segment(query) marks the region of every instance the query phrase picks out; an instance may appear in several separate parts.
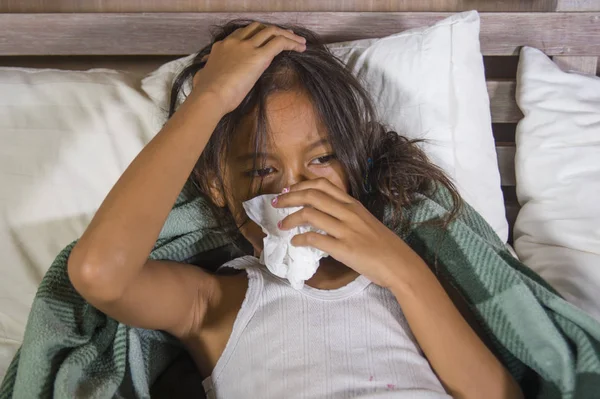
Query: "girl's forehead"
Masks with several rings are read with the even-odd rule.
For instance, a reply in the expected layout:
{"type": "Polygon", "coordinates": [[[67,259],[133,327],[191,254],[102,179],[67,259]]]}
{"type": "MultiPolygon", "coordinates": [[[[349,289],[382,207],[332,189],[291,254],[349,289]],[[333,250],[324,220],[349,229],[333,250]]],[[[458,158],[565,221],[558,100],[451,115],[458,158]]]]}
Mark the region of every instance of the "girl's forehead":
{"type": "MultiPolygon", "coordinates": [[[[285,149],[292,149],[301,150],[306,144],[328,138],[327,131],[316,112],[309,96],[303,91],[284,91],[271,94],[267,99],[265,106],[267,133],[265,144],[267,151],[275,151],[285,149]]],[[[256,112],[244,118],[234,138],[232,152],[254,151],[256,143],[257,116],[256,112]]]]}

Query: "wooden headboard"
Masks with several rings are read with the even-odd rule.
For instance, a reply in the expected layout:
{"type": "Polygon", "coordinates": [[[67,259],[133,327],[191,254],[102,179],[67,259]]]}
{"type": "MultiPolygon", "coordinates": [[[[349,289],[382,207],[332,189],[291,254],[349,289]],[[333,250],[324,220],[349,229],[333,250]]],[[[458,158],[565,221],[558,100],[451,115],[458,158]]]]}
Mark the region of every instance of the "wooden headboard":
{"type": "MultiPolygon", "coordinates": [[[[122,69],[142,74],[173,58],[194,52],[209,40],[211,27],[234,18],[244,18],[277,23],[294,23],[301,24],[319,33],[329,42],[333,42],[385,36],[407,29],[429,25],[450,15],[450,13],[426,12],[299,12],[221,13],[207,12],[203,13],[82,13],[60,14],[0,14],[0,65],[81,69],[100,67],[122,69]]],[[[515,81],[518,50],[525,45],[539,48],[554,59],[562,68],[597,75],[600,52],[600,12],[531,12],[495,13],[481,13],[481,47],[484,58],[492,119],[508,219],[512,226],[519,208],[516,198],[514,164],[516,124],[522,115],[515,101],[515,81]]]]}

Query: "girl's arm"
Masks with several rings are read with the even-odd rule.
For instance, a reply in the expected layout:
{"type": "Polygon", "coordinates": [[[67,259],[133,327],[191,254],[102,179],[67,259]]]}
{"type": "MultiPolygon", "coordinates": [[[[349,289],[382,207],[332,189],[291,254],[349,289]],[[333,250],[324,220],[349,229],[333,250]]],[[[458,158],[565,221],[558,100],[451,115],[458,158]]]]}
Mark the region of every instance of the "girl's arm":
{"type": "Polygon", "coordinates": [[[513,378],[482,341],[461,315],[423,259],[401,239],[372,215],[360,202],[324,178],[300,182],[291,186],[288,193],[279,195],[274,206],[279,208],[298,206],[306,207],[282,219],[281,228],[285,230],[308,224],[326,232],[327,235],[311,232],[300,234],[293,237],[292,244],[298,246],[311,246],[322,250],[375,283],[388,289],[395,295],[416,338],[434,370],[448,392],[455,398],[519,398],[523,395],[513,378]]]}
{"type": "Polygon", "coordinates": [[[252,22],[248,27],[238,29],[225,39],[214,44],[206,64],[196,75],[192,92],[164,127],[133,161],[109,193],[81,238],[73,249],[68,262],[68,274],[75,289],[90,303],[121,322],[146,328],[163,329],[181,338],[199,326],[208,308],[220,301],[220,281],[196,267],[169,262],[147,261],[148,256],[175,201],[220,119],[238,106],[276,55],[285,50],[304,51],[304,39],[285,30],[252,22]]]}
{"type": "Polygon", "coordinates": [[[117,182],[104,201],[81,238],[73,249],[68,261],[68,273],[74,287],[90,303],[110,316],[124,323],[146,328],[163,329],[179,336],[185,335],[192,327],[193,314],[205,307],[208,301],[207,295],[216,287],[213,277],[194,266],[177,264],[173,262],[147,261],[148,256],[177,197],[221,116],[222,112],[210,94],[192,92],[179,109],[162,129],[134,160],[117,182]]]}
{"type": "Polygon", "coordinates": [[[415,336],[433,368],[448,392],[455,398],[519,398],[523,397],[519,387],[513,378],[468,324],[455,306],[438,280],[423,260],[407,244],[403,243],[397,249],[400,255],[395,265],[389,265],[395,269],[404,271],[388,287],[396,297],[415,336]]]}

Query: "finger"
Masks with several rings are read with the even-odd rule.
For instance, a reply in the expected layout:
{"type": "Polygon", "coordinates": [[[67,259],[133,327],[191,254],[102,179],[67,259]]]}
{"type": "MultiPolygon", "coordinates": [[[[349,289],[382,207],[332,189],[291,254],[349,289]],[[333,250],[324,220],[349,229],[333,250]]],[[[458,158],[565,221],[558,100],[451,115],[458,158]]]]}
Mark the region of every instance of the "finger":
{"type": "Polygon", "coordinates": [[[270,40],[263,46],[260,48],[265,50],[269,57],[273,58],[284,50],[302,52],[306,49],[306,45],[299,43],[284,36],[277,36],[270,40]]]}
{"type": "Polygon", "coordinates": [[[317,189],[322,191],[326,193],[335,199],[341,202],[346,203],[352,203],[356,200],[342,189],[334,184],[329,180],[325,178],[318,178],[303,181],[295,184],[286,189],[288,192],[292,192],[304,190],[309,189],[317,189]]]}
{"type": "Polygon", "coordinates": [[[289,215],[280,221],[279,228],[283,230],[288,230],[295,227],[308,225],[321,230],[328,234],[338,238],[343,234],[344,224],[337,219],[314,208],[306,207],[289,215]]]}
{"type": "Polygon", "coordinates": [[[311,247],[319,249],[337,259],[338,254],[342,254],[343,248],[341,241],[329,235],[326,235],[315,232],[309,232],[296,235],[290,241],[293,246],[300,247],[311,247]]]}
{"type": "Polygon", "coordinates": [[[294,34],[294,33],[287,30],[282,29],[278,27],[271,25],[259,31],[253,36],[249,39],[256,47],[260,47],[270,40],[276,36],[283,36],[287,38],[302,44],[306,42],[305,38],[294,34]]]}
{"type": "Polygon", "coordinates": [[[274,199],[273,206],[277,208],[308,206],[312,207],[339,220],[343,221],[347,220],[350,216],[348,207],[343,203],[335,199],[325,192],[321,190],[313,188],[306,189],[279,195],[274,199]]]}
{"type": "Polygon", "coordinates": [[[243,40],[255,34],[259,30],[264,29],[265,26],[262,22],[255,21],[244,27],[236,29],[230,36],[230,37],[238,39],[243,40]]]}

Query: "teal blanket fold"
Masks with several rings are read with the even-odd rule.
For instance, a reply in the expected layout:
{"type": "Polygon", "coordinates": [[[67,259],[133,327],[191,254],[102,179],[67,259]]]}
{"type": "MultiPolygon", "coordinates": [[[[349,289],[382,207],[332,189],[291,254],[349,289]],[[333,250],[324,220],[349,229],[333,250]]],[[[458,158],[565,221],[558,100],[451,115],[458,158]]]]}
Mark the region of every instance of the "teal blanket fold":
{"type": "MultiPolygon", "coordinates": [[[[470,322],[477,325],[477,331],[521,385],[527,397],[552,398],[600,398],[600,323],[564,300],[538,276],[512,257],[490,227],[468,204],[458,216],[445,230],[426,222],[444,216],[450,207],[449,196],[441,190],[432,197],[424,197],[405,212],[413,226],[399,234],[425,259],[470,322]]],[[[19,398],[149,398],[152,385],[183,351],[177,341],[165,333],[129,327],[106,316],[85,302],[70,285],[66,270],[67,259],[73,243],[59,254],[43,279],[36,295],[28,322],[23,343],[12,362],[0,388],[0,399],[19,398]]],[[[204,252],[225,246],[226,237],[213,233],[211,220],[204,214],[201,199],[188,200],[182,194],[172,211],[150,258],[188,261],[204,252]]]]}

